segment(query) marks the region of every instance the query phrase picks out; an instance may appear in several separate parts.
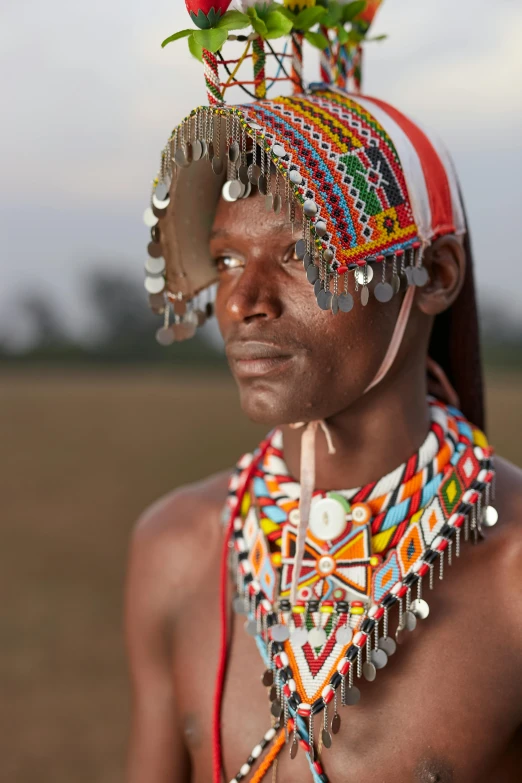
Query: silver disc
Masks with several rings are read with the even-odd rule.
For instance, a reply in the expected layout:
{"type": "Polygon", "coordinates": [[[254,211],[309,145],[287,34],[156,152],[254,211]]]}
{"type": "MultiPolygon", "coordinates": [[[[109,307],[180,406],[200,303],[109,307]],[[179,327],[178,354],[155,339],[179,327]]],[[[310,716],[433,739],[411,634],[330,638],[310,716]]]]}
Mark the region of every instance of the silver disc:
{"type": "Polygon", "coordinates": [[[256,636],[257,632],[257,623],[254,619],[250,619],[246,621],[244,626],[246,631],[248,635],[252,636],[256,636]]]}
{"type": "Polygon", "coordinates": [[[251,193],[252,190],[252,186],[250,182],[247,182],[247,184],[242,183],[244,190],[240,198],[244,199],[249,197],[251,193]]]}
{"type": "Polygon", "coordinates": [[[298,171],[294,169],[290,171],[289,176],[290,181],[292,184],[299,185],[302,183],[302,178],[298,171]]]}
{"type": "Polygon", "coordinates": [[[192,159],[195,161],[200,160],[203,156],[203,148],[200,140],[198,139],[192,143],[192,159]]]}
{"type": "Polygon", "coordinates": [[[405,268],[404,272],[408,285],[412,285],[414,284],[413,275],[413,267],[409,266],[405,268]]]}
{"type": "Polygon", "coordinates": [[[281,643],[287,641],[290,635],[289,631],[287,626],[282,624],[276,624],[270,628],[270,635],[273,641],[279,642],[281,643]]]}
{"type": "Polygon", "coordinates": [[[315,283],[319,276],[319,271],[316,265],[312,264],[307,268],[306,273],[308,281],[312,284],[315,283]]]}
{"type": "Polygon", "coordinates": [[[155,276],[162,274],[165,270],[165,262],[162,257],[154,258],[149,257],[145,264],[145,272],[149,275],[155,276]]]}
{"type": "Polygon", "coordinates": [[[191,338],[195,335],[197,326],[197,315],[195,322],[183,320],[181,323],[175,324],[172,327],[172,328],[176,341],[183,341],[191,338]]]}
{"type": "Polygon", "coordinates": [[[306,251],[306,244],[304,239],[300,239],[296,242],[295,247],[295,253],[298,259],[304,259],[304,258],[306,251]]]}
{"type": "Polygon", "coordinates": [[[332,734],[336,735],[339,732],[341,724],[341,720],[340,715],[336,712],[333,717],[331,726],[332,734]]]}
{"type": "Polygon", "coordinates": [[[395,272],[392,276],[392,287],[395,294],[399,293],[400,287],[400,277],[395,272]]]}
{"type": "Polygon", "coordinates": [[[207,142],[207,156],[210,161],[212,161],[215,156],[215,151],[214,146],[212,141],[207,142]]]}
{"type": "Polygon", "coordinates": [[[257,185],[261,172],[260,167],[256,164],[254,164],[249,167],[249,179],[252,184],[257,185]]]}
{"type": "Polygon", "coordinates": [[[303,265],[305,269],[305,271],[312,262],[312,258],[311,253],[307,252],[304,254],[303,261],[303,265]]]}
{"type": "Polygon", "coordinates": [[[162,292],[165,288],[165,278],[161,275],[159,276],[146,276],[144,284],[146,291],[150,294],[157,294],[162,292]]]}
{"type": "Polygon", "coordinates": [[[224,200],[228,202],[232,202],[236,201],[236,198],[232,197],[231,192],[231,186],[233,183],[232,181],[228,181],[223,184],[221,193],[224,200]]]}
{"type": "Polygon", "coordinates": [[[326,234],[327,230],[326,222],[322,221],[317,221],[315,224],[315,230],[318,237],[322,237],[326,234]]]}
{"type": "Polygon", "coordinates": [[[336,640],[338,644],[344,646],[350,643],[353,635],[352,629],[348,626],[343,626],[337,630],[336,636],[336,640]]]}
{"type": "Polygon", "coordinates": [[[331,306],[332,298],[332,292],[323,290],[317,298],[318,303],[320,308],[325,311],[330,310],[331,306]]]}
{"type": "Polygon", "coordinates": [[[492,527],[497,523],[498,519],[498,513],[496,509],[492,506],[487,506],[484,511],[483,520],[483,525],[487,527],[492,527]]]}
{"type": "Polygon", "coordinates": [[[276,214],[278,214],[281,212],[282,204],[282,199],[280,195],[276,193],[274,197],[273,205],[273,209],[276,214]]]}
{"type": "Polygon", "coordinates": [[[351,706],[356,705],[360,699],[360,690],[355,686],[346,689],[345,696],[346,705],[351,706]]]}
{"type": "Polygon", "coordinates": [[[208,157],[208,145],[206,141],[207,140],[202,139],[200,142],[202,150],[202,156],[203,158],[208,157]]]}
{"type": "Polygon", "coordinates": [[[376,669],[381,669],[385,667],[388,661],[388,657],[385,651],[381,649],[374,649],[371,653],[371,660],[374,665],[376,669]]]}
{"type": "Polygon", "coordinates": [[[389,637],[381,637],[378,642],[379,648],[383,650],[389,657],[396,652],[396,642],[392,638],[388,636],[389,637]]]}
{"type": "Polygon", "coordinates": [[[215,155],[212,159],[212,166],[213,172],[217,175],[218,175],[222,174],[223,170],[223,162],[220,157],[216,156],[215,155]]]}
{"type": "Polygon", "coordinates": [[[295,647],[303,647],[308,640],[308,632],[305,627],[301,627],[295,629],[290,636],[290,640],[291,644],[295,647]]]}
{"type": "Polygon", "coordinates": [[[152,204],[156,209],[161,211],[166,210],[170,203],[169,197],[162,201],[158,198],[155,192],[152,197],[152,204]]]}
{"type": "Polygon", "coordinates": [[[272,702],[271,709],[271,713],[274,717],[278,718],[281,716],[282,708],[280,702],[276,700],[272,702]]]}
{"type": "Polygon", "coordinates": [[[395,639],[397,644],[399,645],[403,643],[405,638],[405,631],[404,626],[400,626],[396,629],[395,634],[395,639]]]}
{"type": "Polygon", "coordinates": [[[362,289],[361,294],[361,302],[363,306],[367,306],[369,299],[369,291],[368,286],[364,286],[362,289]]]}
{"type": "Polygon", "coordinates": [[[230,182],[230,186],[229,191],[231,197],[235,200],[241,197],[243,191],[243,187],[244,187],[240,181],[235,179],[230,182]]]}
{"type": "Polygon", "coordinates": [[[273,208],[273,195],[269,192],[265,197],[265,209],[267,212],[271,212],[273,208]]]}
{"type": "Polygon", "coordinates": [[[334,258],[334,253],[332,249],[330,248],[325,249],[323,255],[324,260],[328,263],[332,262],[334,258]]]}
{"type": "Polygon", "coordinates": [[[266,195],[267,193],[267,179],[265,175],[261,174],[258,180],[258,188],[261,195],[266,195]]]}
{"type": "Polygon", "coordinates": [[[331,306],[331,310],[335,316],[339,311],[339,299],[338,295],[334,295],[332,298],[331,306]]]}
{"type": "Polygon", "coordinates": [[[279,157],[283,157],[286,153],[284,148],[282,145],[275,143],[272,147],[272,151],[275,156],[279,157]]]}
{"type": "Polygon", "coordinates": [[[428,604],[425,600],[421,598],[422,599],[416,599],[412,601],[410,608],[414,615],[419,619],[423,620],[427,618],[429,614],[430,609],[428,604]]]}
{"type": "Polygon", "coordinates": [[[176,164],[181,167],[187,167],[189,164],[186,157],[185,150],[181,145],[176,150],[174,157],[176,164]]]}
{"type": "Polygon", "coordinates": [[[318,276],[318,278],[314,284],[314,291],[316,298],[322,288],[322,282],[318,276]]]}
{"type": "Polygon", "coordinates": [[[344,293],[339,296],[339,307],[340,311],[346,313],[351,311],[354,305],[354,301],[352,295],[348,293],[344,293]]]}
{"type": "Polygon", "coordinates": [[[240,181],[244,183],[245,185],[249,183],[248,172],[248,166],[244,165],[242,165],[239,169],[239,173],[238,171],[240,181]]]}
{"type": "Polygon", "coordinates": [[[320,628],[312,628],[308,633],[308,641],[311,647],[315,648],[322,647],[326,643],[327,637],[324,629],[320,628]]]}
{"type": "Polygon", "coordinates": [[[417,619],[414,613],[410,609],[404,613],[404,622],[405,628],[409,631],[413,631],[416,627],[417,623],[417,619]]]}
{"type": "Polygon", "coordinates": [[[329,731],[328,730],[323,728],[321,738],[322,736],[322,739],[323,747],[327,749],[331,748],[332,744],[332,737],[329,731]]]}
{"type": "Polygon", "coordinates": [[[304,202],[303,207],[303,211],[306,217],[314,217],[317,213],[318,209],[315,201],[309,199],[304,202]]]}
{"type": "Polygon", "coordinates": [[[362,668],[363,670],[363,675],[366,680],[371,682],[375,680],[376,676],[376,668],[374,664],[370,662],[365,661],[362,668]]]}
{"type": "Polygon", "coordinates": [[[268,687],[272,687],[274,683],[274,674],[272,670],[268,669],[266,669],[262,677],[262,682],[263,686],[268,687]]]}
{"type": "Polygon", "coordinates": [[[412,276],[414,284],[418,287],[424,287],[428,281],[429,277],[427,270],[423,265],[419,267],[414,267],[412,276]]]}
{"type": "Polygon", "coordinates": [[[152,211],[151,207],[148,207],[143,214],[143,220],[146,226],[150,228],[154,227],[158,222],[158,218],[152,211]]]}
{"type": "Polygon", "coordinates": [[[245,608],[245,601],[240,595],[236,595],[232,601],[232,605],[233,609],[236,614],[244,615],[246,613],[245,608]]]}
{"type": "Polygon", "coordinates": [[[228,153],[229,160],[234,163],[238,160],[240,154],[240,150],[239,145],[237,142],[233,142],[229,148],[228,153]]]}
{"type": "Polygon", "coordinates": [[[162,327],[156,331],[156,339],[159,344],[163,346],[168,346],[173,344],[175,339],[174,335],[171,328],[162,327]]]}
{"type": "Polygon", "coordinates": [[[292,760],[296,758],[298,752],[299,744],[297,740],[295,739],[292,743],[290,751],[290,757],[292,760]]]}
{"type": "Polygon", "coordinates": [[[154,195],[160,203],[161,202],[167,200],[169,197],[170,183],[167,181],[160,181],[154,190],[154,195]]]}
{"type": "MultiPolygon", "coordinates": [[[[365,278],[364,267],[358,267],[355,271],[354,275],[357,282],[361,285],[365,285],[365,278]]],[[[366,271],[367,269],[366,276],[366,282],[368,283],[372,281],[374,275],[373,268],[367,264],[366,271]]]]}
{"type": "Polygon", "coordinates": [[[386,282],[384,283],[380,282],[375,286],[374,293],[375,298],[380,302],[383,303],[389,302],[393,296],[393,286],[386,282]]]}
{"type": "Polygon", "coordinates": [[[162,250],[160,244],[156,242],[150,242],[147,247],[148,255],[152,258],[159,258],[162,254],[162,250]]]}

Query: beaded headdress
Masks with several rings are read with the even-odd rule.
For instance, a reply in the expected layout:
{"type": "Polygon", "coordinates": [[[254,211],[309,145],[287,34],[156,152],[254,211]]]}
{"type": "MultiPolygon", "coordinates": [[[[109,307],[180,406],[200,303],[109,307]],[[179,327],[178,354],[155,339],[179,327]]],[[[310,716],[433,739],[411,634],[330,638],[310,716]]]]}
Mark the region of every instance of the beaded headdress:
{"type": "Polygon", "coordinates": [[[335,312],[351,310],[357,297],[365,306],[370,296],[369,282],[377,276],[372,288],[375,299],[386,303],[400,290],[402,278],[408,286],[425,285],[428,275],[422,264],[423,251],[434,239],[445,234],[466,232],[456,176],[446,150],[434,136],[387,103],[360,94],[362,47],[381,1],[340,3],[332,0],[287,0],[282,4],[242,0],[242,11],[229,9],[230,0],[187,0],[187,8],[196,28],[183,30],[167,38],[163,45],[187,37],[191,52],[203,61],[209,105],[195,108],[173,131],[161,155],[160,171],[153,182],[151,202],[144,219],[151,230],[145,282],[152,308],[166,319],[156,338],[163,344],[190,337],[213,310],[209,290],[216,281],[216,270],[208,251],[208,240],[218,197],[231,201],[247,197],[257,188],[268,210],[287,210],[289,221],[303,223],[295,248],[321,308],[335,312]],[[302,77],[302,56],[304,40],[320,49],[321,82],[304,85],[302,77]],[[226,91],[234,84],[252,96],[253,101],[231,107],[225,103],[226,91]],[[229,39],[244,43],[241,57],[227,60],[222,50],[229,39]],[[282,83],[292,84],[292,95],[267,98],[269,90],[282,83]],[[170,324],[171,307],[175,322],[170,324]]]}

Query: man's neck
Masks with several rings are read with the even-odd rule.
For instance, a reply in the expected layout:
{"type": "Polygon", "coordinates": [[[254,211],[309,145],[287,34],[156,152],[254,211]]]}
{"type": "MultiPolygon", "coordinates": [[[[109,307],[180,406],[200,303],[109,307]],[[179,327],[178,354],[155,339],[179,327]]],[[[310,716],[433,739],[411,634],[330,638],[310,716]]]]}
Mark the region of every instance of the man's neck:
{"type": "MultiPolygon", "coordinates": [[[[430,419],[426,397],[427,393],[425,368],[419,367],[394,377],[389,377],[350,407],[327,419],[326,423],[330,430],[336,451],[335,455],[329,455],[326,440],[319,427],[316,437],[316,475],[315,486],[319,489],[346,489],[360,486],[379,479],[400,465],[419,449],[427,435],[430,419]]],[[[286,425],[282,427],[285,460],[291,475],[299,478],[302,428],[295,429],[286,425]]]]}

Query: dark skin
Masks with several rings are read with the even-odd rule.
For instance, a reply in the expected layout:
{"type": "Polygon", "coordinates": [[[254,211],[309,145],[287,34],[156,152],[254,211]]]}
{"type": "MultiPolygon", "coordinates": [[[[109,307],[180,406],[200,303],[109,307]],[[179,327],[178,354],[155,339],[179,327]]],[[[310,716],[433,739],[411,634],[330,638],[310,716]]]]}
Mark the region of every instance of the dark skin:
{"type": "MultiPolygon", "coordinates": [[[[401,305],[397,297],[385,306],[376,302],[336,317],[319,310],[300,263],[292,256],[295,238],[282,217],[266,213],[256,198],[218,206],[210,248],[220,270],[216,312],[245,414],[270,426],[283,425],[285,457],[292,475],[299,476],[300,432],[287,426],[292,422],[326,419],[338,453],[328,457],[324,436],[317,435],[317,487],[332,489],[363,484],[384,475],[410,456],[421,445],[428,428],[425,367],[429,336],[434,316],[451,305],[460,290],[465,261],[461,243],[453,237],[439,239],[426,256],[431,282],[418,292],[399,355],[384,381],[367,394],[363,392],[381,364],[401,305]]],[[[464,544],[461,557],[429,596],[430,616],[407,640],[374,683],[362,683],[360,704],[342,710],[342,726],[331,750],[323,750],[322,761],[331,783],[437,783],[515,783],[522,768],[522,683],[518,661],[522,648],[521,622],[522,476],[516,467],[497,458],[497,506],[500,522],[480,545],[464,544]]],[[[175,491],[150,508],[138,523],[131,543],[126,622],[134,700],[127,783],[208,783],[212,778],[212,703],[219,645],[218,583],[223,530],[220,520],[229,475],[229,471],[175,491]]],[[[231,780],[270,725],[267,694],[259,679],[264,668],[254,642],[242,629],[244,618],[234,617],[223,711],[224,782],[231,780]]],[[[285,748],[280,756],[277,779],[289,783],[311,779],[303,752],[292,762],[285,748]]]]}

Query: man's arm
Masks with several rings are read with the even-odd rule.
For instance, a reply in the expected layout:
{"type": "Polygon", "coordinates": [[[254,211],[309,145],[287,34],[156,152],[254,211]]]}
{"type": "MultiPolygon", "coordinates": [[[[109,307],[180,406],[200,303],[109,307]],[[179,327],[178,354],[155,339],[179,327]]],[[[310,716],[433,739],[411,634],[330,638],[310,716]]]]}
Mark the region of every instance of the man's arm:
{"type": "Polygon", "coordinates": [[[168,523],[175,501],[173,496],[152,508],[138,523],[131,542],[126,593],[125,625],[132,689],[132,718],[126,783],[172,783],[190,780],[190,767],[188,754],[184,746],[176,715],[171,653],[171,619],[176,577],[168,566],[172,543],[168,523]]]}

